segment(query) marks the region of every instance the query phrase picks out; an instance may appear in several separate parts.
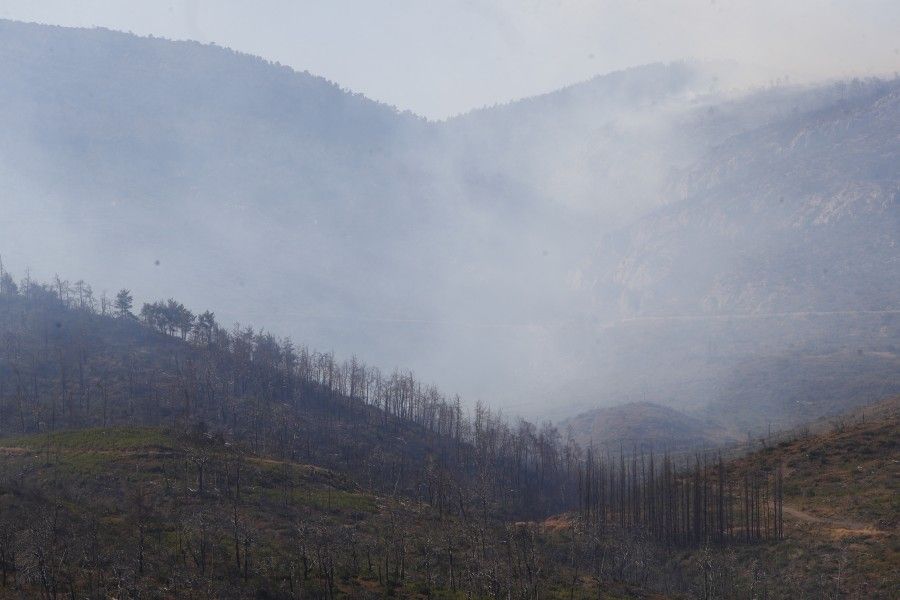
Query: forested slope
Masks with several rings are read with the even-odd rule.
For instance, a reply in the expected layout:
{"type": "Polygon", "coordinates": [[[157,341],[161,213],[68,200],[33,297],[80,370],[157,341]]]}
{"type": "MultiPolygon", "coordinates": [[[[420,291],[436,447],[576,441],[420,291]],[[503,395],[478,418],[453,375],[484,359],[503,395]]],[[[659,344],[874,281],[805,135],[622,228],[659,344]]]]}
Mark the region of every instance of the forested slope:
{"type": "Polygon", "coordinates": [[[71,288],[64,281],[54,288],[25,281],[21,293],[0,294],[0,329],[3,335],[3,354],[0,363],[0,430],[8,434],[110,426],[168,426],[182,429],[198,426],[224,432],[252,450],[281,458],[297,458],[347,473],[374,490],[401,493],[447,507],[473,501],[469,494],[482,494],[482,500],[519,515],[538,515],[565,508],[576,455],[550,424],[539,429],[525,421],[516,429],[480,405],[473,413],[406,373],[383,374],[353,359],[345,362],[248,327],[224,330],[209,312],[197,318],[176,300],[144,305],[141,320],[127,312],[103,315],[83,281],[71,288]]]}

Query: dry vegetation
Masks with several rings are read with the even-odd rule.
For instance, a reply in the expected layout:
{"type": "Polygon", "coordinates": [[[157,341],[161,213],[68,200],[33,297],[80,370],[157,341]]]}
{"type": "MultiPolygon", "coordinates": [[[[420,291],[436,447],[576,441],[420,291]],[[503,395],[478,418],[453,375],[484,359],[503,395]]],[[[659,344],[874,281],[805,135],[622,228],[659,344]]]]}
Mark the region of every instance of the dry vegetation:
{"type": "Polygon", "coordinates": [[[785,474],[785,542],[739,551],[740,561],[756,561],[771,573],[777,573],[784,586],[808,597],[851,598],[896,597],[900,590],[900,438],[900,398],[894,398],[846,415],[814,424],[799,431],[794,438],[778,442],[732,463],[732,469],[771,469],[781,465],[785,474]]]}
{"type": "Polygon", "coordinates": [[[249,329],[223,330],[207,312],[199,320],[176,301],[151,305],[139,321],[124,307],[93,306],[84,284],[23,285],[21,292],[6,279],[0,290],[0,591],[11,597],[269,598],[406,597],[434,598],[799,597],[893,598],[897,589],[897,402],[888,403],[773,442],[753,453],[722,462],[714,455],[597,456],[548,424],[509,423],[479,406],[472,413],[406,374],[386,376],[354,360],[343,362],[249,329]]]}

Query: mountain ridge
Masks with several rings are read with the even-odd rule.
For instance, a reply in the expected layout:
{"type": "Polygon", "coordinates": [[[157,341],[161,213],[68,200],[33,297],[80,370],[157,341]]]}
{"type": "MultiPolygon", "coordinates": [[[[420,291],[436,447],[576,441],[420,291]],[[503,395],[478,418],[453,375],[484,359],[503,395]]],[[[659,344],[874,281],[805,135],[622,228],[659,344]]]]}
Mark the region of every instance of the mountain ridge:
{"type": "Polygon", "coordinates": [[[857,306],[862,298],[881,308],[894,293],[890,277],[878,277],[879,268],[892,268],[891,207],[857,222],[844,217],[880,185],[894,148],[888,134],[897,106],[889,103],[862,115],[856,130],[834,127],[791,148],[779,138],[825,110],[846,126],[842,109],[864,106],[866,93],[897,82],[786,86],[733,95],[709,92],[710,74],[693,64],[657,65],[594,78],[586,85],[457,121],[430,123],[343,92],[329,82],[217,47],[146,39],[119,33],[7,24],[0,27],[0,185],[5,211],[0,224],[6,262],[19,271],[29,266],[44,279],[59,269],[109,290],[130,280],[139,299],[176,296],[193,306],[216,305],[226,323],[246,319],[349,356],[363,356],[386,369],[403,364],[467,398],[485,398],[537,412],[541,404],[568,411],[641,397],[639,363],[653,374],[647,397],[684,412],[717,400],[742,362],[791,353],[779,328],[795,331],[807,352],[816,339],[832,348],[853,343],[869,358],[893,342],[894,325],[865,344],[855,331],[880,331],[868,320],[798,321],[755,329],[744,324],[606,328],[624,316],[734,312],[731,307],[776,314],[857,306]],[[775,217],[795,206],[786,189],[800,188],[809,207],[801,230],[786,229],[775,217]],[[872,248],[876,259],[859,261],[847,250],[872,248]],[[780,140],[782,165],[772,165],[771,140],[780,140]],[[836,190],[844,195],[814,203],[808,195],[836,190]],[[813,249],[818,259],[798,269],[798,257],[813,249]],[[554,372],[569,385],[545,381],[542,372],[554,372]],[[851,162],[839,163],[842,147],[853,151],[851,162]],[[681,97],[682,90],[697,90],[692,101],[681,97]],[[825,228],[810,222],[827,213],[825,228]],[[713,345],[727,355],[711,358],[713,345]]]}

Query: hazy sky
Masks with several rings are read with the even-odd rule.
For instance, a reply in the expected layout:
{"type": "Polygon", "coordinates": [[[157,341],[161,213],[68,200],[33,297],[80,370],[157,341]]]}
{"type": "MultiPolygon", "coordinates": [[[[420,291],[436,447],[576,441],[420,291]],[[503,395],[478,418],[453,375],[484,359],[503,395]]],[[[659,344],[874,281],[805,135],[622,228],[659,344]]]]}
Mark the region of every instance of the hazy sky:
{"type": "Polygon", "coordinates": [[[873,73],[892,74],[900,68],[900,2],[893,0],[361,0],[178,0],[0,0],[0,17],[73,26],[101,26],[141,34],[213,42],[316,73],[369,96],[430,117],[441,117],[480,106],[546,91],[601,73],[648,62],[685,58],[730,59],[767,69],[771,76],[816,77],[873,73]]]}

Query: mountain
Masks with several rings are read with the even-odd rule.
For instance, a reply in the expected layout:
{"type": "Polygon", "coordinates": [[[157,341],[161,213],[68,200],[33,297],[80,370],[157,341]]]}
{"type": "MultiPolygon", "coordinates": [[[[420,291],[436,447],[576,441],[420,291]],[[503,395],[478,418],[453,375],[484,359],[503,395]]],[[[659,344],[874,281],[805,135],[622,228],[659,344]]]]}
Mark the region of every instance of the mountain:
{"type": "MultiPolygon", "coordinates": [[[[53,268],[77,275],[108,291],[135,280],[135,294],[146,300],[151,292],[181,297],[194,306],[215,303],[226,322],[248,319],[342,353],[363,355],[387,368],[403,365],[472,397],[491,395],[501,401],[519,398],[530,386],[534,362],[551,360],[547,340],[575,309],[566,276],[587,249],[583,214],[547,200],[564,196],[562,179],[536,184],[541,156],[551,156],[538,141],[552,124],[547,113],[557,106],[571,112],[566,136],[599,98],[608,121],[638,97],[643,104],[685,93],[701,78],[687,65],[658,66],[602,77],[539,101],[518,103],[498,112],[435,124],[371,101],[317,77],[215,46],[137,37],[105,30],[70,29],[4,21],[0,25],[0,79],[2,83],[0,170],[4,192],[3,253],[8,263],[49,276],[53,268]],[[524,132],[517,159],[511,144],[500,148],[497,140],[515,140],[515,122],[539,122],[522,111],[544,117],[541,125],[524,132]]],[[[594,135],[570,147],[577,154],[594,135]]],[[[605,148],[622,137],[604,137],[605,148]]]]}
{"type": "MultiPolygon", "coordinates": [[[[422,125],[420,120],[345,91],[320,78],[217,47],[150,39],[101,30],[77,30],[3,22],[0,31],[3,89],[1,120],[4,132],[2,161],[7,200],[18,211],[17,231],[9,232],[24,250],[32,237],[55,237],[81,267],[104,262],[102,281],[110,284],[135,268],[148,283],[163,280],[203,291],[230,282],[266,305],[284,306],[291,297],[294,309],[322,309],[315,296],[349,294],[349,288],[334,289],[336,265],[359,264],[347,277],[370,289],[379,286],[376,265],[404,263],[404,253],[396,250],[415,234],[403,224],[422,219],[423,199],[398,183],[415,178],[415,173],[398,172],[398,142],[422,125]],[[296,297],[293,290],[275,283],[303,276],[311,297],[296,297]],[[393,235],[383,243],[372,244],[391,225],[393,235]],[[347,239],[358,239],[368,252],[349,247],[347,239]],[[255,265],[256,278],[247,280],[250,265],[255,265]],[[39,223],[39,230],[23,227],[23,223],[39,223]]],[[[358,294],[342,301],[363,303],[358,294]]]]}
{"type": "Polygon", "coordinates": [[[554,92],[434,123],[374,102],[310,74],[211,45],[146,38],[103,30],[71,29],[2,21],[0,25],[0,250],[8,267],[49,279],[57,269],[112,293],[128,282],[139,301],[176,296],[191,306],[215,306],[222,322],[244,321],[390,369],[403,366],[474,403],[479,397],[507,410],[559,420],[590,409],[644,398],[694,416],[730,414],[727,400],[748,397],[765,381],[768,409],[746,410],[727,427],[762,427],[770,416],[790,424],[798,399],[817,395],[816,378],[787,369],[774,381],[760,365],[782,359],[812,366],[816,355],[829,354],[837,362],[854,351],[867,362],[859,386],[836,387],[821,414],[894,389],[892,347],[899,345],[892,298],[896,298],[896,80],[745,89],[737,65],[686,63],[650,65],[599,76],[554,92]]]}
{"type": "Polygon", "coordinates": [[[866,311],[893,309],[898,296],[897,247],[900,228],[900,178],[895,167],[900,157],[897,141],[897,116],[900,112],[900,82],[857,83],[859,89],[846,100],[726,139],[684,172],[673,186],[678,198],[628,229],[611,285],[619,290],[619,308],[627,315],[655,315],[866,311]]]}
{"type": "MultiPolygon", "coordinates": [[[[565,275],[584,247],[568,231],[582,220],[544,200],[552,193],[520,178],[521,161],[476,167],[467,159],[482,143],[455,132],[464,125],[429,123],[344,90],[320,78],[219,47],[145,38],[104,30],[70,29],[5,21],[0,24],[0,126],[0,175],[4,192],[3,252],[8,262],[50,277],[52,268],[75,274],[108,291],[135,280],[135,294],[146,300],[151,292],[181,297],[193,305],[216,304],[227,323],[250,317],[263,325],[348,354],[364,354],[388,369],[402,364],[475,396],[488,393],[518,396],[509,384],[526,376],[545,353],[547,333],[539,323],[568,319],[571,310],[565,275]],[[488,345],[483,332],[494,331],[497,341],[488,345]]],[[[652,80],[641,72],[597,82],[590,96],[614,95],[610,107],[630,100],[612,93],[633,79],[652,80]]],[[[688,78],[686,67],[676,66],[672,79],[688,78]]]]}
{"type": "Polygon", "coordinates": [[[215,302],[227,323],[247,318],[323,346],[380,357],[386,369],[404,363],[404,343],[420,334],[419,322],[440,322],[431,298],[446,287],[444,270],[434,266],[445,252],[452,257],[466,240],[457,234],[461,214],[411,156],[427,154],[428,126],[422,119],[374,102],[315,76],[215,46],[137,37],[105,30],[78,30],[3,21],[0,25],[0,122],[3,128],[0,161],[4,197],[3,252],[8,264],[28,266],[47,278],[57,268],[94,282],[98,289],[115,290],[125,281],[136,281],[134,293],[149,301],[151,290],[184,298],[194,306],[215,302]],[[408,323],[402,337],[389,334],[408,323]]]}

